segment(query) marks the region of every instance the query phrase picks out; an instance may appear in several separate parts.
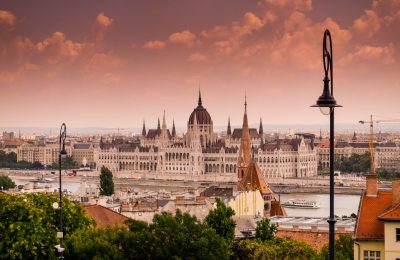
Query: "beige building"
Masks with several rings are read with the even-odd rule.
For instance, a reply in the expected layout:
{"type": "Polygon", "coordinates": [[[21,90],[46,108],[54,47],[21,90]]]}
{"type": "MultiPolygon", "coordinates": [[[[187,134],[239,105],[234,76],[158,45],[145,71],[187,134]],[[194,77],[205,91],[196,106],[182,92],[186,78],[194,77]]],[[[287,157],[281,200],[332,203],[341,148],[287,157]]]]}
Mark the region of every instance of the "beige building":
{"type": "Polygon", "coordinates": [[[83,165],[86,161],[86,166],[93,166],[94,164],[94,149],[93,144],[87,143],[76,143],[72,145],[72,156],[74,160],[77,164],[79,166],[83,165]]]}
{"type": "MultiPolygon", "coordinates": [[[[400,170],[399,166],[400,156],[400,147],[393,143],[374,143],[374,153],[376,168],[379,168],[391,170],[400,170]]],[[[362,155],[369,152],[369,146],[368,142],[335,142],[335,158],[347,158],[354,154],[362,155]]],[[[329,142],[319,143],[316,148],[318,157],[318,166],[321,168],[329,168],[329,142]]]]}
{"type": "Polygon", "coordinates": [[[249,190],[245,191],[239,191],[235,196],[230,198],[226,203],[229,206],[235,211],[235,216],[262,216],[264,209],[264,200],[259,190],[249,190]]]}
{"type": "Polygon", "coordinates": [[[400,259],[400,180],[393,180],[392,191],[382,191],[377,189],[377,175],[367,175],[367,187],[360,201],[358,216],[355,233],[354,252],[354,259],[373,260],[395,260],[400,259]]]}
{"type": "MultiPolygon", "coordinates": [[[[25,144],[18,147],[17,152],[17,161],[26,161],[31,163],[38,162],[46,166],[58,162],[59,156],[59,144],[33,145],[35,144],[25,144]]],[[[70,145],[65,147],[68,155],[72,154],[70,145]]]]}
{"type": "MultiPolygon", "coordinates": [[[[238,128],[231,132],[230,122],[228,125],[227,138],[217,138],[217,134],[213,132],[213,122],[210,115],[204,107],[200,97],[199,98],[198,105],[189,116],[187,131],[182,138],[177,137],[174,123],[171,132],[167,126],[165,112],[162,120],[162,124],[158,123],[157,129],[148,129],[143,125],[142,134],[139,141],[119,139],[105,140],[101,139],[99,146],[94,149],[94,159],[98,172],[104,165],[114,172],[143,173],[151,172],[164,174],[179,175],[184,178],[201,177],[209,177],[226,176],[232,178],[236,176],[242,128],[238,128]]],[[[257,162],[265,178],[300,177],[317,176],[317,154],[313,144],[301,137],[290,139],[278,139],[264,144],[262,124],[261,121],[259,131],[255,129],[248,129],[250,146],[254,148],[254,158],[257,162]]]]}

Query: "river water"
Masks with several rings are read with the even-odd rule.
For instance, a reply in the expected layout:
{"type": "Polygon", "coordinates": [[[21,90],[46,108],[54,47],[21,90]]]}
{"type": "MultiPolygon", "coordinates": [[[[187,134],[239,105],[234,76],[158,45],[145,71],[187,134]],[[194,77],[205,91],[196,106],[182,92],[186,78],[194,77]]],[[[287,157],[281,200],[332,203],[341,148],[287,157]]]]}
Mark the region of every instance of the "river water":
{"type": "MultiPolygon", "coordinates": [[[[300,200],[311,200],[315,201],[320,205],[320,209],[284,208],[289,216],[297,216],[320,217],[329,217],[329,194],[322,194],[300,193],[296,194],[294,193],[292,194],[281,194],[280,197],[281,202],[283,202],[291,199],[300,200]]],[[[335,194],[335,215],[340,217],[344,215],[349,216],[353,213],[357,214],[360,199],[360,195],[335,194]]],[[[78,182],[63,182],[62,187],[63,190],[67,190],[72,193],[74,193],[78,191],[81,184],[78,182]]],[[[30,181],[26,179],[13,178],[13,181],[18,185],[24,185],[30,181]]],[[[42,184],[39,185],[44,185],[51,186],[53,189],[58,190],[58,181],[50,183],[42,184]]],[[[279,199],[279,195],[275,194],[276,199],[279,199]]],[[[144,188],[142,187],[138,187],[138,190],[144,188]]]]}
{"type": "MultiPolygon", "coordinates": [[[[329,194],[311,194],[309,193],[305,194],[281,194],[280,197],[281,202],[286,201],[291,199],[310,200],[316,201],[320,205],[320,209],[312,209],[290,208],[284,208],[289,216],[306,216],[325,217],[329,217],[329,194]]],[[[335,215],[341,217],[344,215],[349,216],[353,213],[357,214],[360,200],[360,195],[335,194],[335,199],[334,203],[335,215]]]]}

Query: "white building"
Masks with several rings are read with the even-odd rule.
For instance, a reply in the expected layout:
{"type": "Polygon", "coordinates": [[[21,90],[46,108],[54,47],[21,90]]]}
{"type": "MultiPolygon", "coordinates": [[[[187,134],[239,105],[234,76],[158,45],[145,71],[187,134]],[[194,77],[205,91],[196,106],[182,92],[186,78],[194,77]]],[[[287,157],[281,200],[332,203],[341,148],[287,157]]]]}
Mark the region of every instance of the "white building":
{"type": "MultiPolygon", "coordinates": [[[[59,158],[60,149],[58,144],[45,144],[41,145],[31,144],[25,144],[18,147],[17,152],[17,161],[26,161],[32,163],[39,162],[43,165],[50,165],[54,163],[58,162],[59,158]]],[[[71,155],[72,151],[70,145],[65,147],[68,155],[71,155]]]]}
{"type": "MultiPolygon", "coordinates": [[[[236,177],[241,133],[241,129],[234,129],[232,134],[229,121],[228,126],[227,137],[217,139],[217,134],[213,132],[213,122],[209,113],[203,106],[201,97],[199,93],[198,105],[191,114],[188,121],[186,132],[181,139],[176,136],[175,123],[169,132],[164,114],[161,126],[159,121],[157,128],[147,130],[144,123],[141,137],[137,142],[115,139],[106,141],[101,138],[100,145],[94,150],[94,158],[98,172],[104,165],[114,172],[128,172],[135,173],[155,172],[165,174],[180,174],[190,178],[190,176],[213,175],[221,174],[236,177]]],[[[317,174],[317,155],[312,143],[300,137],[293,139],[278,139],[265,144],[264,140],[261,120],[259,130],[249,129],[254,156],[258,162],[261,170],[265,177],[298,177],[313,176],[317,174]]]]}

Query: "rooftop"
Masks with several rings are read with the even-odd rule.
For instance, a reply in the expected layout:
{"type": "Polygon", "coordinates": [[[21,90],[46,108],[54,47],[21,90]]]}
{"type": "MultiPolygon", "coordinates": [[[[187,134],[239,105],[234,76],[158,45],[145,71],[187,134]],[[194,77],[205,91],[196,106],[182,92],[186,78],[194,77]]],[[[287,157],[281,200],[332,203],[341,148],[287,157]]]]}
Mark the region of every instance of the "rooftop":
{"type": "Polygon", "coordinates": [[[383,220],[386,218],[390,219],[394,218],[398,219],[400,215],[399,208],[399,204],[392,208],[392,191],[378,191],[377,197],[369,197],[363,194],[360,202],[358,223],[356,229],[356,238],[359,239],[379,240],[384,238],[384,224],[383,220]]]}
{"type": "Polygon", "coordinates": [[[95,219],[97,226],[100,227],[112,226],[115,225],[122,226],[124,223],[128,218],[112,210],[107,208],[100,205],[85,205],[84,207],[88,215],[94,219],[95,219]]]}

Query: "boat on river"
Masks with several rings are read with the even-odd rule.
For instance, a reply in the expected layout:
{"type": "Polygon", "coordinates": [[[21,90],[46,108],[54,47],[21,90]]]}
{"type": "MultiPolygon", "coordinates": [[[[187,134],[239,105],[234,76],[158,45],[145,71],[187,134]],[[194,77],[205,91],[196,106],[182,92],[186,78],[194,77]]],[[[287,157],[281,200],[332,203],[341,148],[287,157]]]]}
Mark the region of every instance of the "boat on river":
{"type": "Polygon", "coordinates": [[[306,200],[295,200],[291,199],[293,200],[289,200],[282,203],[283,206],[289,208],[299,208],[312,209],[316,209],[320,208],[320,206],[316,201],[306,200]]]}
{"type": "Polygon", "coordinates": [[[55,178],[46,178],[42,175],[41,177],[36,177],[30,180],[30,182],[39,183],[51,183],[56,181],[55,178]]]}

